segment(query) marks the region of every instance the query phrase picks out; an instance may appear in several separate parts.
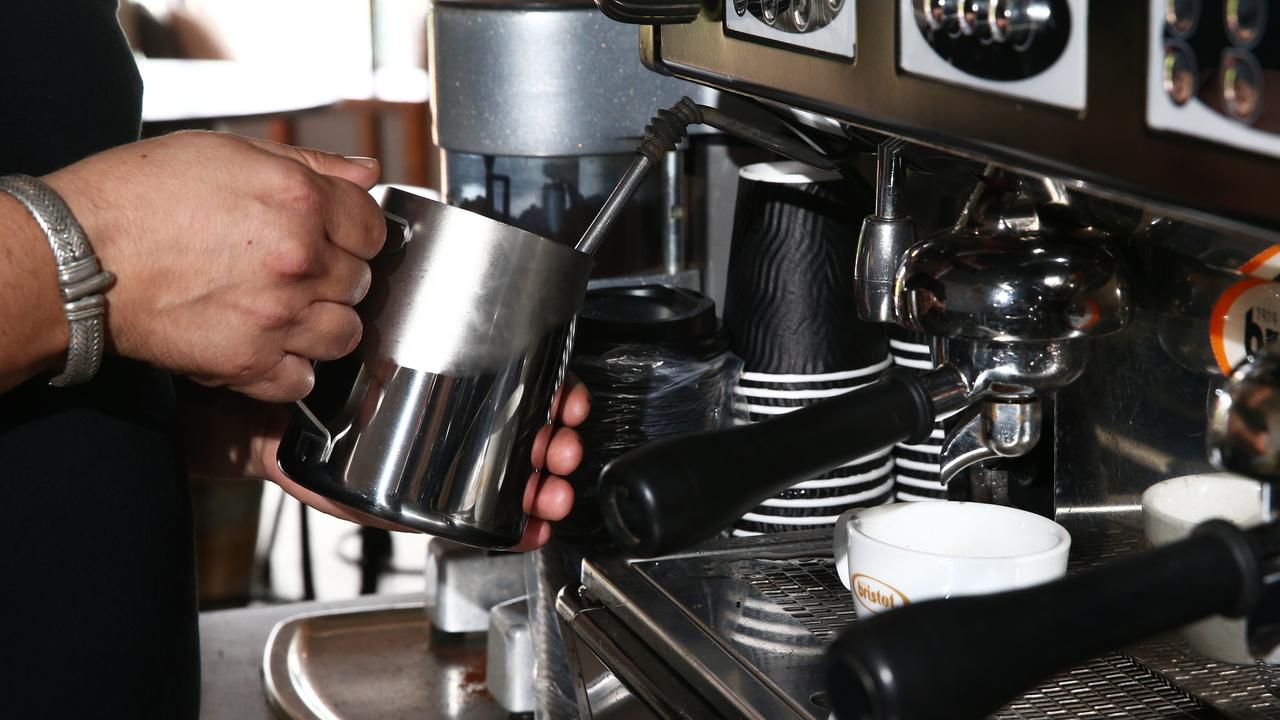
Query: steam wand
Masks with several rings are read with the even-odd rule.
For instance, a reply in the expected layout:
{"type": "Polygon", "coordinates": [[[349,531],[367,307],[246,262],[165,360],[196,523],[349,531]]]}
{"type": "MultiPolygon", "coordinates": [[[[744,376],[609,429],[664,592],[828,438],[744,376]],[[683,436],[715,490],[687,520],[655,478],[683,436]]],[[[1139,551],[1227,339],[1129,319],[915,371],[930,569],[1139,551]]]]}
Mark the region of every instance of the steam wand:
{"type": "Polygon", "coordinates": [[[576,250],[589,255],[594,253],[648,173],[661,159],[664,153],[675,149],[687,133],[688,127],[694,124],[705,124],[740,139],[821,170],[835,170],[849,163],[850,158],[843,155],[826,155],[794,140],[776,135],[749,122],[728,115],[716,108],[697,104],[685,96],[669,109],[659,110],[646,127],[644,137],[632,162],[576,246],[576,250]]]}

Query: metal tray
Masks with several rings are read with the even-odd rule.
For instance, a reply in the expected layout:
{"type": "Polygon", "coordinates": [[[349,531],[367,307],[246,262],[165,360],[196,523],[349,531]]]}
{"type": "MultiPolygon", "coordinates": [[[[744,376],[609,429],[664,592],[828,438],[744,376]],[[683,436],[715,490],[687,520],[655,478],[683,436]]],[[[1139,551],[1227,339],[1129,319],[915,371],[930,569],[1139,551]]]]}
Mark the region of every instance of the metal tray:
{"type": "MultiPolygon", "coordinates": [[[[584,564],[583,581],[586,592],[643,639],[676,673],[730,717],[826,719],[830,712],[822,689],[823,651],[843,626],[856,619],[853,601],[836,576],[828,532],[808,532],[718,541],[697,552],[651,560],[598,559],[584,564]]],[[[997,713],[999,720],[1054,718],[1280,718],[1280,699],[1268,692],[1266,670],[1212,662],[1195,655],[1177,637],[1166,637],[1103,656],[1047,681],[997,713]]],[[[1141,548],[1141,536],[1133,529],[1110,523],[1074,529],[1073,569],[1081,569],[1141,548]]]]}
{"type": "Polygon", "coordinates": [[[282,621],[272,630],[263,657],[263,677],[267,695],[278,715],[295,720],[462,718],[469,720],[508,719],[508,715],[489,694],[485,682],[485,636],[433,634],[421,604],[372,610],[298,615],[282,621]]]}

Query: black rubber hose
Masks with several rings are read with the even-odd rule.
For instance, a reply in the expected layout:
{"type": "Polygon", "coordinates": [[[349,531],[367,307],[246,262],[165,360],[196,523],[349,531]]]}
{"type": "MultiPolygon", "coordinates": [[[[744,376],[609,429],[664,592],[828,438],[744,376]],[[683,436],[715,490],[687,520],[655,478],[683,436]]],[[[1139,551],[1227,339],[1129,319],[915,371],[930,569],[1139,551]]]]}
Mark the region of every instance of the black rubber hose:
{"type": "Polygon", "coordinates": [[[1100,654],[1214,614],[1241,616],[1254,604],[1259,593],[1260,530],[1247,533],[1217,519],[1200,525],[1190,538],[1046,584],[1007,593],[929,601],[905,606],[850,624],[828,651],[827,688],[838,718],[853,720],[961,720],[985,718],[1043,680],[1100,654]]]}
{"type": "Polygon", "coordinates": [[[696,104],[686,96],[668,109],[659,110],[647,126],[636,156],[575,247],[580,253],[593,254],[618,218],[622,210],[648,174],[666,152],[674,150],[685,137],[689,126],[701,123],[789,158],[822,170],[837,170],[851,163],[857,153],[845,153],[829,156],[795,140],[783,137],[740,119],[728,115],[716,108],[696,104]]]}
{"type": "Polygon", "coordinates": [[[604,467],[599,486],[601,509],[614,540],[627,552],[643,556],[660,555],[711,537],[763,501],[794,484],[904,440],[920,440],[932,432],[934,406],[918,375],[891,371],[884,379],[866,387],[759,423],[663,439],[628,452],[604,467]]]}

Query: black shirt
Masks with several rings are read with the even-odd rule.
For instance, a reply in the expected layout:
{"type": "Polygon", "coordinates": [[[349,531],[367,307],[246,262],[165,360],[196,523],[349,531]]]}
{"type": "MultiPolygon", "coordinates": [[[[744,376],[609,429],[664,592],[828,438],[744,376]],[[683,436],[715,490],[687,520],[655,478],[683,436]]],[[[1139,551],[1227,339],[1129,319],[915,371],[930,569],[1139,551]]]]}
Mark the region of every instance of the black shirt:
{"type": "MultiPolygon", "coordinates": [[[[178,435],[173,387],[168,375],[136,363],[108,357],[98,378],[80,387],[58,390],[39,377],[0,396],[0,717],[191,718],[198,716],[199,670],[191,516],[178,435]]],[[[9,0],[0,15],[0,173],[44,174],[96,152],[138,138],[142,84],[116,18],[116,0],[9,0]]],[[[7,240],[0,226],[0,246],[7,240]]]]}

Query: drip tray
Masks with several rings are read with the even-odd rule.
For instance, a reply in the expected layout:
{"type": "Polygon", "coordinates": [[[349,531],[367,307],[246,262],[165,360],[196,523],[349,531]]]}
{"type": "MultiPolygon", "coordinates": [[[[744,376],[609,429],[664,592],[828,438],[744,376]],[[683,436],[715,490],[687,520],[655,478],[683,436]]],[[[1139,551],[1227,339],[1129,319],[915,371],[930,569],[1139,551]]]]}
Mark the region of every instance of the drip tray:
{"type": "MultiPolygon", "coordinates": [[[[825,720],[830,712],[821,684],[824,650],[846,624],[857,620],[852,599],[837,577],[827,531],[720,540],[699,552],[651,560],[591,559],[584,564],[583,583],[588,595],[617,616],[681,677],[728,716],[825,720]]],[[[1280,700],[1268,692],[1266,669],[1212,662],[1196,656],[1177,637],[1166,637],[1103,656],[1049,680],[994,715],[1000,719],[1067,718],[1280,718],[1280,700]]],[[[1073,549],[1072,569],[1085,568],[1141,548],[1141,537],[1133,530],[1112,523],[1071,529],[1079,541],[1073,549]]]]}
{"type": "Polygon", "coordinates": [[[300,615],[283,620],[273,630],[264,652],[263,673],[267,696],[279,715],[294,720],[323,720],[453,718],[506,720],[509,716],[490,695],[485,684],[485,636],[433,634],[422,604],[383,609],[300,615]]]}

